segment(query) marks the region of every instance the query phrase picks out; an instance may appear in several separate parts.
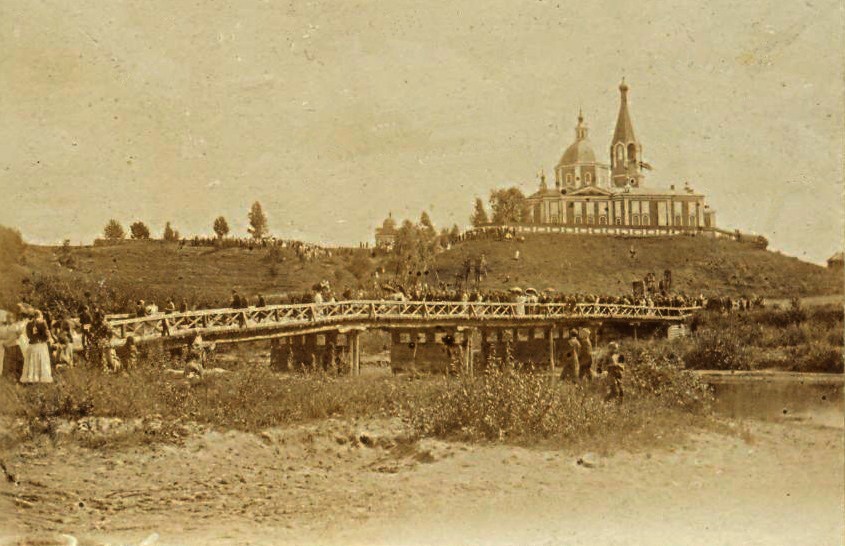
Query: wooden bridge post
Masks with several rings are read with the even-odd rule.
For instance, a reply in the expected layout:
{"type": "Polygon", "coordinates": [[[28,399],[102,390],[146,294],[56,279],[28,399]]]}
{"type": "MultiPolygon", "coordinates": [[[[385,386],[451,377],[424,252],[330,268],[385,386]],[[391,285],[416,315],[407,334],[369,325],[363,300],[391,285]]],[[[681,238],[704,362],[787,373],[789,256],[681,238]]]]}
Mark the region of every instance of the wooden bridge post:
{"type": "Polygon", "coordinates": [[[360,375],[360,331],[354,330],[348,333],[347,338],[348,342],[349,364],[349,374],[352,376],[360,375]]]}
{"type": "Polygon", "coordinates": [[[555,372],[555,343],[554,339],[555,329],[555,325],[551,325],[548,330],[549,346],[549,359],[550,369],[553,377],[555,372]]]}
{"type": "Polygon", "coordinates": [[[474,360],[473,355],[474,347],[473,338],[475,332],[471,328],[464,331],[466,349],[465,354],[464,372],[471,377],[474,375],[474,360]]]}

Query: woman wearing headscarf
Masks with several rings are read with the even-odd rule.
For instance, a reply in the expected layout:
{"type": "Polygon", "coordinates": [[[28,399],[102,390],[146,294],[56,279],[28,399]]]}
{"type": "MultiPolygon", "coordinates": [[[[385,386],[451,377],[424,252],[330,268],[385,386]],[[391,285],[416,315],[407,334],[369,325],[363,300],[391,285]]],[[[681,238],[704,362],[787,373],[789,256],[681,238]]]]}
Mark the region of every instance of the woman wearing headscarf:
{"type": "Polygon", "coordinates": [[[25,356],[23,370],[20,381],[24,383],[52,383],[52,377],[49,344],[51,338],[50,331],[41,311],[35,310],[33,319],[26,325],[26,333],[29,343],[25,356]]]}

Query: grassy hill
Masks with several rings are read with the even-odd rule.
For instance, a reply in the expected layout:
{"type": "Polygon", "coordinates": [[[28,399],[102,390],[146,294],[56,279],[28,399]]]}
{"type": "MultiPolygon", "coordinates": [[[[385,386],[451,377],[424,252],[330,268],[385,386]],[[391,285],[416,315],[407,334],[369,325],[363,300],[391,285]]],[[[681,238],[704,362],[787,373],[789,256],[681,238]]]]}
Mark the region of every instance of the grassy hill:
{"type": "Polygon", "coordinates": [[[25,266],[34,278],[51,277],[51,286],[61,285],[61,289],[81,294],[85,291],[101,295],[100,300],[131,301],[141,299],[163,305],[167,298],[174,297],[177,303],[184,297],[193,304],[205,306],[223,305],[230,300],[232,289],[237,289],[241,294],[254,299],[259,293],[266,295],[305,290],[316,282],[327,279],[337,286],[352,286],[357,282],[352,272],[355,254],[366,255],[366,251],[338,254],[303,262],[290,250],[258,248],[251,250],[244,248],[222,248],[184,246],[156,241],[127,241],[124,245],[62,248],[29,245],[24,255],[25,266]],[[61,265],[67,256],[72,266],[61,265]]]}
{"type": "MultiPolygon", "coordinates": [[[[676,290],[698,294],[756,294],[768,297],[808,296],[843,293],[843,278],[822,267],[731,240],[678,237],[635,239],[566,235],[532,235],[521,241],[478,240],[461,243],[437,256],[434,269],[441,280],[452,281],[466,259],[485,253],[490,273],[481,286],[496,290],[516,285],[541,288],[552,287],[561,292],[620,293],[630,292],[631,282],[651,271],[660,276],[664,269],[671,269],[676,290]],[[520,260],[514,260],[515,251],[520,250],[520,260]],[[631,247],[637,252],[633,259],[630,254],[631,247]]],[[[366,251],[344,251],[303,263],[290,251],[262,249],[191,247],[152,241],[97,247],[73,247],[68,249],[28,245],[19,266],[5,268],[1,305],[13,305],[21,290],[9,289],[13,286],[25,288],[44,278],[51,278],[50,288],[82,294],[88,290],[106,300],[127,302],[140,298],[162,304],[168,297],[187,298],[192,304],[219,305],[228,301],[233,287],[249,297],[304,290],[324,278],[338,288],[358,285],[354,272],[360,273],[361,261],[370,266],[379,264],[365,259],[366,251]],[[21,279],[30,279],[29,284],[21,284],[21,279]]]]}
{"type": "Polygon", "coordinates": [[[527,236],[523,242],[513,241],[481,240],[462,244],[438,256],[436,268],[441,278],[452,280],[467,257],[473,258],[484,252],[488,262],[490,274],[481,285],[487,288],[498,289],[516,285],[541,289],[551,286],[559,291],[604,294],[630,292],[632,282],[651,272],[660,277],[665,269],[672,270],[674,290],[695,294],[759,295],[767,297],[785,297],[843,293],[843,277],[819,266],[732,240],[699,237],[621,238],[551,234],[527,236]],[[636,254],[632,259],[630,251],[633,247],[636,254]],[[520,260],[513,259],[518,249],[520,260]]]}

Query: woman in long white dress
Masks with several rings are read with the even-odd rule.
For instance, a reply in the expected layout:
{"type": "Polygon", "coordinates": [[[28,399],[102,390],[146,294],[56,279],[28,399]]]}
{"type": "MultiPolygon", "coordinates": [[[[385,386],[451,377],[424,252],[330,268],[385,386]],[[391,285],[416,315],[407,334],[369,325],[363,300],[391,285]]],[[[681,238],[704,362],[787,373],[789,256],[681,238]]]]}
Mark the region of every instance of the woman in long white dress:
{"type": "Polygon", "coordinates": [[[48,344],[50,337],[49,328],[40,311],[35,311],[35,317],[26,325],[26,334],[29,340],[29,345],[25,353],[24,365],[21,379],[21,383],[52,383],[50,355],[48,344]]]}

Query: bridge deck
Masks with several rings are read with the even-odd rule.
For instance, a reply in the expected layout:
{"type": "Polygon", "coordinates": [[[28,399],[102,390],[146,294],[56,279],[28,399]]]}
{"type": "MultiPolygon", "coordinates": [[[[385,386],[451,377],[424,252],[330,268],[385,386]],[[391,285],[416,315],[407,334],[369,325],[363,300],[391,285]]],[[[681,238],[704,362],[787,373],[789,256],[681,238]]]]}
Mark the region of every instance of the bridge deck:
{"type": "Polygon", "coordinates": [[[361,329],[427,328],[440,326],[459,327],[526,327],[595,321],[623,322],[674,323],[687,319],[699,307],[652,307],[596,303],[567,304],[561,303],[534,304],[478,302],[398,301],[343,301],[327,303],[275,305],[258,308],[206,310],[109,320],[115,334],[114,344],[120,344],[131,335],[138,342],[171,339],[175,340],[199,334],[205,338],[224,337],[241,341],[348,328],[361,329]]]}

